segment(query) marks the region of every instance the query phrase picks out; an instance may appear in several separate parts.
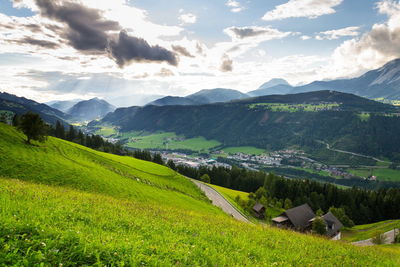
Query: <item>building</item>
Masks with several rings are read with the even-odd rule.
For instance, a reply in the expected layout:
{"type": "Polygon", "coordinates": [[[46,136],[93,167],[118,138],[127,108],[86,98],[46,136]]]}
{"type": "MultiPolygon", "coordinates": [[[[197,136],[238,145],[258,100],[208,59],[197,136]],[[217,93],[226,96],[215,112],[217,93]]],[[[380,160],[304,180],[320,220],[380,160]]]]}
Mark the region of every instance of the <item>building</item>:
{"type": "Polygon", "coordinates": [[[265,213],[266,209],[265,208],[262,204],[258,203],[255,206],[254,204],[253,210],[254,216],[260,219],[264,219],[265,217],[265,213]]]}
{"type": "MultiPolygon", "coordinates": [[[[312,223],[315,219],[317,217],[313,211],[308,204],[303,204],[303,205],[287,210],[279,216],[272,219],[273,224],[278,227],[292,229],[298,231],[304,232],[311,231],[312,223]]],[[[322,217],[326,225],[327,232],[326,235],[332,239],[339,240],[341,237],[340,229],[344,226],[330,211],[324,215],[322,217]]]]}

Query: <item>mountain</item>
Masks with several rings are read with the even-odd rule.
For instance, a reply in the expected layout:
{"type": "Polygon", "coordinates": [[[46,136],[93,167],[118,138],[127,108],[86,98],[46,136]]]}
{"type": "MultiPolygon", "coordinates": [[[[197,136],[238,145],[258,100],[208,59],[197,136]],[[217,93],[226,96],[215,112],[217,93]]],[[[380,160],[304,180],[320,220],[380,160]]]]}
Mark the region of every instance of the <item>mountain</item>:
{"type": "Polygon", "coordinates": [[[303,235],[292,231],[238,222],[213,205],[191,181],[164,166],[132,158],[113,155],[97,151],[69,142],[51,137],[45,144],[27,145],[23,134],[12,127],[0,123],[0,199],[2,204],[0,215],[2,242],[1,259],[5,266],[59,266],[61,261],[63,266],[91,266],[95,265],[130,266],[259,266],[286,265],[355,266],[396,266],[400,265],[398,252],[377,246],[369,248],[361,248],[341,242],[335,242],[312,235],[303,235]]]}
{"type": "Polygon", "coordinates": [[[165,96],[160,95],[142,95],[136,94],[134,95],[126,95],[114,97],[111,97],[107,98],[107,102],[118,107],[142,106],[143,106],[153,101],[163,97],[165,96]]]}
{"type": "Polygon", "coordinates": [[[226,102],[239,99],[247,98],[250,96],[239,91],[231,89],[216,88],[214,89],[204,89],[193,94],[183,97],[169,96],[161,98],[149,103],[148,105],[162,106],[179,105],[198,105],[214,103],[222,102],[226,102]]]}
{"type": "Polygon", "coordinates": [[[248,92],[247,94],[253,97],[261,96],[266,95],[282,94],[286,94],[290,92],[293,88],[287,81],[283,79],[279,79],[275,78],[263,84],[256,90],[248,92]]]}
{"type": "Polygon", "coordinates": [[[194,100],[184,97],[167,96],[162,98],[161,98],[149,103],[148,105],[162,106],[173,105],[195,105],[200,104],[194,100]]]}
{"type": "Polygon", "coordinates": [[[135,131],[143,131],[154,132],[158,131],[173,132],[184,135],[188,138],[202,136],[211,140],[217,140],[225,146],[252,146],[269,150],[278,150],[290,147],[302,147],[315,155],[321,147],[317,142],[322,141],[335,145],[335,148],[342,149],[368,155],[383,156],[394,159],[398,158],[400,154],[400,117],[396,115],[400,112],[396,107],[353,95],[334,91],[318,91],[305,93],[288,95],[276,95],[238,100],[230,102],[191,106],[157,106],[133,107],[122,110],[118,109],[113,113],[108,114],[104,119],[93,124],[112,124],[119,127],[122,132],[135,131]],[[362,112],[369,114],[366,120],[361,117],[362,112]]]}
{"type": "Polygon", "coordinates": [[[81,101],[84,101],[81,99],[73,99],[75,100],[57,101],[53,101],[45,103],[46,104],[49,106],[59,110],[65,113],[68,112],[69,109],[76,104],[81,101]]]}
{"type": "Polygon", "coordinates": [[[356,94],[356,95],[373,99],[378,98],[382,98],[396,100],[400,99],[400,59],[396,59],[387,63],[382,67],[378,69],[370,71],[359,77],[351,79],[344,79],[328,81],[316,81],[306,85],[293,88],[291,93],[316,91],[321,90],[333,90],[348,93],[356,94]]]}
{"type": "Polygon", "coordinates": [[[225,102],[233,100],[246,98],[249,97],[248,95],[232,89],[217,88],[215,89],[204,89],[200,91],[185,97],[199,103],[204,104],[214,103],[221,102],[225,102]]]}
{"type": "Polygon", "coordinates": [[[115,110],[115,107],[104,100],[98,98],[94,98],[92,99],[78,102],[78,103],[73,106],[68,110],[68,114],[80,120],[92,120],[104,117],[106,114],[115,110]]]}
{"type": "Polygon", "coordinates": [[[69,123],[65,122],[71,118],[71,116],[49,106],[23,97],[18,97],[14,95],[3,92],[0,92],[0,110],[4,110],[13,112],[13,113],[21,115],[29,111],[39,114],[43,119],[45,121],[54,125],[58,120],[62,122],[66,125],[69,123]]]}

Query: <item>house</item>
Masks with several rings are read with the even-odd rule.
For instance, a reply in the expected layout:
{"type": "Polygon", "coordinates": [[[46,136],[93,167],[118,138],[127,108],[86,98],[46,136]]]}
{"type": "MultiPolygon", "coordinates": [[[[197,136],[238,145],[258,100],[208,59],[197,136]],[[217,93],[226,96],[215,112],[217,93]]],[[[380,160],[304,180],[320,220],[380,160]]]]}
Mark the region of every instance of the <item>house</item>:
{"type": "Polygon", "coordinates": [[[308,204],[303,204],[303,205],[290,209],[287,210],[277,217],[272,219],[273,225],[274,223],[277,227],[290,228],[301,231],[305,231],[310,225],[310,220],[311,220],[316,217],[316,216],[308,204]]]}
{"type": "Polygon", "coordinates": [[[265,213],[266,209],[265,208],[262,204],[258,203],[254,205],[253,210],[254,216],[260,219],[264,219],[265,217],[265,213]]]}
{"type": "MultiPolygon", "coordinates": [[[[293,229],[299,231],[305,232],[310,231],[312,227],[312,223],[315,219],[317,217],[313,211],[308,204],[303,204],[303,205],[287,210],[279,216],[272,219],[273,224],[278,227],[282,228],[286,228],[293,229]]],[[[327,231],[326,236],[327,236],[334,240],[339,240],[341,237],[340,229],[344,226],[330,211],[321,217],[325,221],[327,231]]]]}

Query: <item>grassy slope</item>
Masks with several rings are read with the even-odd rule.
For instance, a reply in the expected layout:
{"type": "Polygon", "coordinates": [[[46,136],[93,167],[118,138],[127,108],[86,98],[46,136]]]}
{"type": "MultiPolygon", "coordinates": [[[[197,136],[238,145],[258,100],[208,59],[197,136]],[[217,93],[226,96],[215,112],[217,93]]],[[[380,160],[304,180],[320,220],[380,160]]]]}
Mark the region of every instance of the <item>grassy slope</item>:
{"type": "Polygon", "coordinates": [[[383,221],[371,224],[362,225],[358,225],[353,227],[349,229],[345,229],[342,233],[342,239],[346,241],[352,242],[364,240],[374,237],[377,233],[382,233],[387,232],[394,229],[395,228],[400,228],[400,220],[386,220],[388,221],[383,221]]]}
{"type": "Polygon", "coordinates": [[[207,140],[203,137],[190,138],[188,139],[182,138],[178,140],[178,136],[174,133],[169,132],[153,133],[144,134],[139,132],[130,132],[128,133],[122,133],[120,137],[123,139],[128,138],[133,138],[136,140],[133,142],[129,142],[126,144],[128,147],[140,149],[173,149],[171,150],[185,149],[195,151],[206,151],[221,144],[217,141],[213,140],[207,140]]]}
{"type": "Polygon", "coordinates": [[[225,152],[229,154],[242,153],[252,155],[260,155],[266,152],[266,150],[254,147],[248,146],[243,146],[239,147],[228,147],[221,149],[225,152]]]}
{"type": "Polygon", "coordinates": [[[373,248],[361,248],[277,229],[249,225],[235,221],[210,204],[193,184],[175,173],[161,166],[129,158],[100,153],[74,144],[52,138],[44,145],[30,146],[24,144],[23,136],[10,127],[0,124],[0,265],[34,265],[42,262],[50,265],[67,264],[152,265],[226,265],[230,266],[281,265],[324,265],[371,266],[400,264],[400,254],[396,251],[373,248]]]}
{"type": "MultiPolygon", "coordinates": [[[[381,168],[377,169],[372,169],[372,175],[377,176],[377,179],[381,181],[391,181],[396,182],[400,181],[400,170],[395,170],[387,168],[381,168]]],[[[369,177],[371,174],[371,169],[348,169],[349,172],[355,175],[357,175],[363,177],[369,177]]]]}

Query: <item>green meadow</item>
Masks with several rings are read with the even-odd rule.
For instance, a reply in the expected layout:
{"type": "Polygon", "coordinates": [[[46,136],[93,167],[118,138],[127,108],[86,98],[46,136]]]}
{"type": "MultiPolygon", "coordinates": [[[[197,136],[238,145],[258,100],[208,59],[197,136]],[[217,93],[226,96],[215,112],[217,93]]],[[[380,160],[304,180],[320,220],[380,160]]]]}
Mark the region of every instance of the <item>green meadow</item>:
{"type": "Polygon", "coordinates": [[[155,149],[178,150],[182,149],[194,151],[199,152],[209,152],[209,150],[220,145],[219,141],[213,140],[208,140],[203,137],[187,138],[183,136],[179,136],[174,133],[170,132],[149,133],[139,132],[130,132],[128,133],[122,133],[120,136],[121,139],[127,141],[126,146],[131,148],[142,149],[155,149]]]}
{"type": "Polygon", "coordinates": [[[400,170],[396,170],[388,168],[356,168],[352,169],[348,169],[349,172],[355,175],[362,177],[368,177],[372,175],[377,177],[378,180],[382,181],[386,181],[399,182],[400,180],[400,170]]]}
{"type": "Polygon", "coordinates": [[[256,103],[254,104],[250,104],[249,107],[251,109],[255,109],[260,108],[273,111],[274,112],[315,112],[320,111],[331,110],[336,109],[340,107],[340,104],[334,103],[330,103],[308,104],[295,104],[273,103],[256,103]]]}
{"type": "Polygon", "coordinates": [[[323,238],[257,225],[250,225],[236,221],[211,204],[196,186],[184,177],[163,166],[135,159],[98,152],[76,144],[50,137],[45,144],[26,145],[24,136],[13,128],[0,123],[0,266],[205,266],[395,266],[400,264],[400,251],[387,248],[361,248],[339,242],[330,241],[323,238]]]}

